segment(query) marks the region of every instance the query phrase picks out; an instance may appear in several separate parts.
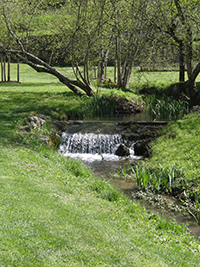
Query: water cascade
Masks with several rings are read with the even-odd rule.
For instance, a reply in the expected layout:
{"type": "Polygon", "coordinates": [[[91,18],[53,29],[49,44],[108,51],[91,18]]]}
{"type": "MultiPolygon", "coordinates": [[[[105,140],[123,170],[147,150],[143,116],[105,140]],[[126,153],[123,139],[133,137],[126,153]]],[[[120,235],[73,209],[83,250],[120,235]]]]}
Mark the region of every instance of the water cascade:
{"type": "MultiPolygon", "coordinates": [[[[123,145],[123,139],[121,135],[117,134],[112,135],[110,134],[104,134],[84,133],[86,134],[79,133],[69,134],[63,132],[60,147],[60,153],[70,157],[76,158],[80,158],[83,160],[91,161],[98,160],[116,160],[120,158],[114,154],[121,143],[123,145]]],[[[129,149],[132,156],[134,153],[134,149],[129,149]]]]}

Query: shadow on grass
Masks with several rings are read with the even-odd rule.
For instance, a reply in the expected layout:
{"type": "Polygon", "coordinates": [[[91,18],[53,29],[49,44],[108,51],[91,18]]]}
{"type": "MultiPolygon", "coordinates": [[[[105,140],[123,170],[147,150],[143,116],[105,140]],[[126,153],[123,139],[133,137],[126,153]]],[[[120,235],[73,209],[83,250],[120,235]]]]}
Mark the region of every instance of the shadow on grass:
{"type": "Polygon", "coordinates": [[[61,83],[57,82],[36,82],[38,83],[32,82],[26,82],[14,83],[10,82],[6,82],[4,83],[0,83],[0,88],[3,87],[10,87],[8,88],[13,87],[33,87],[38,86],[36,87],[47,86],[55,86],[53,87],[60,86],[58,87],[63,86],[65,86],[61,83]]]}
{"type": "Polygon", "coordinates": [[[56,93],[46,92],[26,92],[14,90],[12,88],[8,91],[0,92],[0,144],[4,145],[9,144],[16,144],[16,134],[19,130],[19,125],[25,125],[27,122],[27,117],[31,114],[37,114],[52,115],[53,111],[58,117],[60,112],[66,113],[67,106],[64,100],[67,99],[67,100],[74,99],[75,97],[73,92],[60,92],[56,93]]]}
{"type": "Polygon", "coordinates": [[[126,93],[127,92],[134,93],[136,92],[132,89],[119,88],[122,90],[122,91],[126,93]]]}

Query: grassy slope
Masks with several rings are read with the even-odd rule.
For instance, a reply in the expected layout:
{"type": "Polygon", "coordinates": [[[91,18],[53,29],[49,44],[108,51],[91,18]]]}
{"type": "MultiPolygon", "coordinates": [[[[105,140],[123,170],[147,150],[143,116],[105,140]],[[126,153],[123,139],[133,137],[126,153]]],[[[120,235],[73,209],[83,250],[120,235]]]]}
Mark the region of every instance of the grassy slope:
{"type": "Polygon", "coordinates": [[[169,125],[164,131],[165,134],[154,142],[152,147],[153,153],[153,157],[149,163],[155,165],[159,162],[164,166],[171,166],[174,164],[184,172],[185,179],[195,181],[198,185],[200,182],[199,168],[200,154],[200,123],[199,125],[200,117],[200,113],[193,113],[188,115],[181,120],[178,120],[169,124],[169,125]]]}
{"type": "MultiPolygon", "coordinates": [[[[37,140],[33,135],[29,136],[16,134],[19,125],[25,118],[29,114],[33,112],[39,113],[44,111],[43,107],[53,107],[57,101],[61,101],[65,87],[54,82],[51,77],[44,75],[39,77],[24,67],[24,83],[20,85],[0,85],[1,96],[0,101],[0,191],[0,223],[1,227],[0,238],[0,265],[5,266],[124,266],[185,266],[199,266],[199,246],[195,239],[174,223],[169,223],[145,210],[136,203],[130,201],[105,182],[96,180],[88,169],[79,162],[60,157],[55,150],[49,149],[37,140]]],[[[67,97],[62,99],[67,102],[67,97]]]]}

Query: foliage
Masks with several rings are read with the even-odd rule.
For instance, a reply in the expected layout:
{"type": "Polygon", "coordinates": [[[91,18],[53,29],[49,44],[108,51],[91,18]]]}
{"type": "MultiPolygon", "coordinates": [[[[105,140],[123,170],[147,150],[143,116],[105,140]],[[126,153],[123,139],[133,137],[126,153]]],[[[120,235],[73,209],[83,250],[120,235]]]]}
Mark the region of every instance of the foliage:
{"type": "Polygon", "coordinates": [[[189,105],[186,101],[182,100],[176,100],[171,97],[163,96],[165,97],[159,98],[154,95],[146,97],[146,99],[147,109],[149,114],[152,118],[153,119],[162,119],[166,120],[173,119],[181,118],[181,117],[189,112],[189,105]]]}
{"type": "Polygon", "coordinates": [[[192,60],[197,57],[199,48],[197,42],[199,35],[199,22],[198,15],[200,6],[198,1],[162,1],[158,0],[154,2],[140,0],[134,1],[114,1],[110,0],[98,1],[74,1],[65,0],[51,1],[47,0],[41,1],[1,0],[0,21],[2,26],[0,37],[2,49],[8,53],[12,52],[22,60],[33,67],[39,72],[43,71],[55,76],[76,94],[83,95],[82,89],[87,95],[92,96],[91,80],[93,71],[98,68],[98,79],[102,80],[106,75],[105,70],[107,63],[115,65],[114,83],[105,85],[116,88],[116,82],[119,87],[128,89],[130,76],[134,66],[139,66],[144,69],[148,68],[158,69],[158,64],[163,66],[180,63],[181,54],[180,49],[181,44],[185,58],[187,69],[190,78],[193,70],[191,64],[192,60]],[[61,64],[71,64],[75,77],[73,81],[68,79],[68,74],[61,77],[59,73],[52,69],[51,65],[59,62],[61,64]],[[39,57],[36,61],[35,55],[39,57]],[[34,65],[37,61],[38,65],[34,65]]]}
{"type": "Polygon", "coordinates": [[[140,189],[141,187],[144,191],[148,188],[152,188],[153,191],[158,192],[158,191],[165,192],[169,191],[168,192],[172,193],[172,187],[175,180],[176,179],[180,178],[181,174],[181,171],[177,169],[174,165],[168,169],[162,167],[162,165],[159,165],[159,167],[153,168],[147,168],[144,166],[140,165],[136,165],[136,167],[131,169],[136,179],[137,184],[140,189]]]}

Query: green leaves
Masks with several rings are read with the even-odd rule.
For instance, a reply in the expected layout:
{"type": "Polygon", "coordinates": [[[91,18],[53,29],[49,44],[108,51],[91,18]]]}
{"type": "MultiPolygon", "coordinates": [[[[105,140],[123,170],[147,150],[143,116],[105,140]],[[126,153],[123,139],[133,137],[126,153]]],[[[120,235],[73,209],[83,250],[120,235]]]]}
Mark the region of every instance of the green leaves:
{"type": "Polygon", "coordinates": [[[169,190],[169,192],[172,192],[172,187],[173,183],[178,176],[180,175],[180,171],[174,167],[176,166],[174,165],[168,169],[164,168],[160,164],[158,168],[150,169],[146,167],[141,165],[137,165],[135,169],[132,168],[132,171],[135,176],[138,187],[144,190],[145,190],[149,187],[152,187],[153,191],[157,192],[160,191],[169,190]]]}

